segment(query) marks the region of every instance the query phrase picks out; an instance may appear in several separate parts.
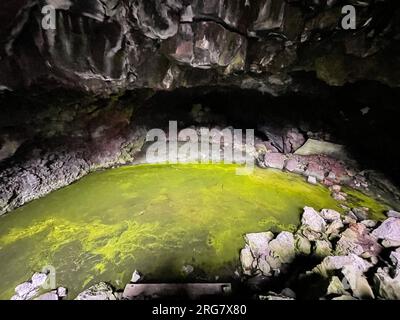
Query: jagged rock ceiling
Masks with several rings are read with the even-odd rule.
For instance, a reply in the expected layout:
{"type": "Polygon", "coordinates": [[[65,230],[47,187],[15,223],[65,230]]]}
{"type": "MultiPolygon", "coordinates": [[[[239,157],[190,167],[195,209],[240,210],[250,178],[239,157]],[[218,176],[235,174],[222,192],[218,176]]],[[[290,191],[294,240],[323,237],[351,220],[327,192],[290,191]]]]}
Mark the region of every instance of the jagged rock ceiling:
{"type": "Polygon", "coordinates": [[[398,0],[374,0],[352,1],[319,0],[153,0],[1,0],[0,8],[0,91],[39,86],[43,88],[63,87],[94,93],[108,93],[122,91],[126,89],[149,88],[160,90],[206,85],[236,86],[242,88],[255,89],[277,95],[289,91],[309,90],[317,82],[335,86],[362,80],[375,80],[393,87],[400,86],[400,15],[398,0]],[[342,17],[341,8],[349,3],[354,5],[357,11],[357,30],[343,30],[340,26],[342,17]],[[41,26],[43,15],[40,10],[46,3],[57,7],[56,30],[44,30],[41,26]]]}

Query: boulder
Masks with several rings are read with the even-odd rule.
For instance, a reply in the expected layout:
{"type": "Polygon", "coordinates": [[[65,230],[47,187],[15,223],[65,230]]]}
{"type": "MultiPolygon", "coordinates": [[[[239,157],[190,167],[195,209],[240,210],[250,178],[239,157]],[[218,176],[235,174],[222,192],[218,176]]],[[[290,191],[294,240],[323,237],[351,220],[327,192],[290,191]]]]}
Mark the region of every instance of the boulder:
{"type": "Polygon", "coordinates": [[[360,207],[358,208],[354,208],[351,210],[357,218],[358,222],[359,221],[367,220],[369,215],[369,210],[368,208],[364,208],[360,207]]]}
{"type": "Polygon", "coordinates": [[[314,253],[317,257],[324,258],[332,254],[332,246],[330,242],[326,240],[317,240],[315,243],[315,253],[314,253]]]}
{"type": "Polygon", "coordinates": [[[330,223],[336,220],[340,220],[341,216],[339,212],[336,211],[331,209],[322,209],[320,213],[321,217],[327,222],[330,223]]]}
{"type": "Polygon", "coordinates": [[[374,276],[374,283],[377,289],[379,296],[385,299],[390,300],[400,300],[400,278],[399,276],[392,278],[387,270],[383,269],[384,268],[379,268],[374,276]]]}
{"type": "Polygon", "coordinates": [[[353,212],[349,211],[345,216],[344,221],[343,219],[344,224],[348,225],[349,224],[353,224],[357,223],[358,219],[353,212]]]}
{"type": "Polygon", "coordinates": [[[372,266],[372,264],[354,254],[350,254],[345,256],[330,256],[325,258],[322,263],[315,267],[312,271],[312,273],[316,273],[322,276],[327,278],[332,271],[339,270],[343,269],[346,266],[350,266],[356,268],[354,269],[360,272],[360,273],[364,273],[368,271],[372,266]]]}
{"type": "Polygon", "coordinates": [[[317,178],[313,176],[308,176],[307,181],[309,183],[315,185],[318,183],[317,180],[317,178]]]}
{"type": "Polygon", "coordinates": [[[326,224],[325,220],[321,217],[317,211],[310,207],[305,207],[301,222],[302,222],[302,226],[310,230],[318,233],[322,233],[325,232],[326,224]]]}
{"type": "Polygon", "coordinates": [[[295,237],[294,235],[295,245],[295,250],[296,254],[301,255],[309,255],[311,252],[311,244],[309,240],[305,237],[298,233],[296,233],[295,237]]]}
{"type": "Polygon", "coordinates": [[[265,257],[261,257],[263,258],[259,258],[258,262],[257,267],[261,272],[264,276],[271,276],[271,267],[267,261],[265,257]]]}
{"type": "Polygon", "coordinates": [[[340,145],[325,141],[321,141],[313,139],[308,139],[304,145],[295,152],[296,155],[312,155],[323,154],[338,159],[344,159],[344,160],[348,158],[347,154],[343,145],[340,145]]]}
{"type": "Polygon", "coordinates": [[[395,218],[391,217],[386,220],[376,229],[371,234],[378,238],[383,240],[382,242],[383,246],[388,247],[399,247],[400,245],[400,219],[395,218]]]}
{"type": "Polygon", "coordinates": [[[377,242],[377,238],[371,235],[365,225],[359,223],[351,224],[341,235],[340,239],[337,244],[335,253],[338,255],[346,255],[351,253],[368,258],[372,256],[378,256],[382,250],[382,246],[377,242]]]}
{"type": "Polygon", "coordinates": [[[117,298],[112,287],[108,284],[104,282],[100,282],[100,283],[94,285],[79,294],[75,299],[76,300],[117,300],[117,298]]]}
{"type": "Polygon", "coordinates": [[[362,223],[360,224],[362,224],[368,228],[370,228],[371,229],[376,227],[377,226],[377,222],[373,220],[364,220],[360,222],[362,223]]]}
{"type": "Polygon", "coordinates": [[[251,275],[252,273],[254,257],[253,256],[250,248],[247,244],[246,247],[241,250],[240,255],[240,259],[244,275],[251,275]]]}
{"type": "Polygon", "coordinates": [[[395,251],[391,252],[390,257],[390,259],[393,265],[395,270],[394,271],[395,277],[396,277],[400,276],[400,248],[399,248],[395,251]]]}
{"type": "Polygon", "coordinates": [[[354,266],[350,265],[346,265],[342,270],[342,272],[346,279],[352,291],[354,297],[361,299],[374,299],[375,297],[373,292],[366,278],[361,271],[354,266]]]}
{"type": "Polygon", "coordinates": [[[342,201],[342,202],[347,200],[347,194],[343,192],[334,192],[331,194],[334,200],[335,199],[337,201],[342,201]]]}
{"type": "Polygon", "coordinates": [[[48,292],[41,295],[34,299],[37,300],[44,300],[48,301],[55,300],[59,300],[59,295],[58,297],[57,291],[50,291],[52,292],[48,292]]]}
{"type": "Polygon", "coordinates": [[[245,240],[254,257],[257,258],[260,256],[264,256],[269,254],[269,248],[268,243],[274,238],[274,234],[271,232],[263,232],[261,233],[254,233],[246,234],[245,236],[245,240]]]}
{"type": "Polygon", "coordinates": [[[15,300],[28,300],[38,294],[38,288],[33,285],[32,282],[24,282],[16,287],[15,290],[16,296],[17,296],[15,300]],[[21,299],[17,299],[18,296],[21,299]]]}
{"type": "Polygon", "coordinates": [[[267,153],[266,155],[265,153],[264,163],[266,167],[282,170],[284,170],[283,169],[285,165],[286,156],[280,153],[267,153]]]}
{"type": "Polygon", "coordinates": [[[330,283],[327,290],[327,295],[350,295],[350,293],[346,291],[345,287],[344,287],[343,283],[337,276],[333,276],[331,279],[330,283]]]}
{"type": "Polygon", "coordinates": [[[327,234],[330,240],[337,238],[339,235],[344,226],[344,225],[341,219],[338,219],[333,221],[329,224],[328,225],[326,229],[326,236],[327,234]]]}
{"type": "Polygon", "coordinates": [[[274,240],[270,241],[269,246],[271,251],[270,255],[279,260],[283,264],[289,263],[293,261],[295,257],[295,246],[293,234],[289,232],[281,232],[274,240]]]}
{"type": "Polygon", "coordinates": [[[350,300],[348,301],[355,300],[359,300],[350,295],[341,295],[343,296],[336,297],[331,300],[350,300]]]}
{"type": "Polygon", "coordinates": [[[300,159],[300,157],[291,157],[286,161],[285,168],[287,171],[299,174],[304,174],[304,172],[306,168],[306,164],[303,163],[300,159]]]}
{"type": "Polygon", "coordinates": [[[396,211],[392,210],[390,210],[386,213],[387,217],[396,218],[400,219],[400,213],[396,211]]]}
{"type": "Polygon", "coordinates": [[[17,294],[11,298],[14,300],[28,300],[33,298],[38,294],[41,287],[47,281],[48,275],[44,273],[36,272],[38,273],[34,273],[30,280],[23,283],[19,285],[15,288],[15,292],[17,294]]]}

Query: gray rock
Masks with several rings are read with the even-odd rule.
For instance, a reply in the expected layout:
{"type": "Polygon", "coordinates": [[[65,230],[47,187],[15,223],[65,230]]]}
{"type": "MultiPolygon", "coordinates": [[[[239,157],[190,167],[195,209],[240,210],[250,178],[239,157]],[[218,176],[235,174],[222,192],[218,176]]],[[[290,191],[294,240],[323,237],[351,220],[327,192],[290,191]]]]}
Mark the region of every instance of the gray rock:
{"type": "Polygon", "coordinates": [[[267,261],[265,257],[261,257],[260,259],[259,257],[257,268],[261,271],[264,276],[271,276],[271,267],[267,261]]]}
{"type": "Polygon", "coordinates": [[[293,290],[289,288],[286,288],[282,290],[281,295],[291,298],[296,299],[296,294],[293,290]]]}
{"type": "Polygon", "coordinates": [[[182,267],[182,271],[185,275],[189,275],[189,274],[193,273],[194,269],[194,267],[190,265],[186,265],[182,267]]]}
{"type": "Polygon", "coordinates": [[[346,265],[342,270],[343,275],[345,276],[350,287],[352,291],[354,297],[361,299],[374,299],[375,297],[373,292],[366,278],[360,270],[354,266],[350,265],[346,265]]]}
{"type": "Polygon", "coordinates": [[[321,217],[327,222],[330,223],[334,221],[342,219],[340,213],[334,210],[330,209],[322,209],[320,213],[321,217]]]}
{"type": "Polygon", "coordinates": [[[360,222],[368,228],[372,228],[376,227],[377,223],[376,221],[372,220],[365,220],[360,222]]]}
{"type": "Polygon", "coordinates": [[[265,232],[261,233],[254,233],[246,234],[245,236],[245,240],[249,247],[254,257],[257,258],[260,256],[264,256],[269,254],[269,248],[268,244],[274,237],[273,233],[271,232],[265,232]]]}
{"type": "Polygon", "coordinates": [[[361,208],[354,208],[351,210],[357,218],[358,222],[359,221],[367,220],[369,215],[368,210],[369,209],[365,208],[359,207],[361,208]]]}
{"type": "Polygon", "coordinates": [[[295,250],[296,254],[301,255],[309,255],[311,252],[311,244],[309,240],[305,237],[298,233],[297,233],[294,238],[295,242],[295,250]]]}
{"type": "Polygon", "coordinates": [[[393,265],[395,270],[394,269],[395,277],[396,277],[400,276],[400,248],[399,248],[395,251],[391,252],[390,257],[390,259],[393,265]]]}
{"type": "Polygon", "coordinates": [[[349,211],[345,216],[344,220],[344,224],[350,224],[357,223],[358,219],[353,212],[349,211]]]}
{"type": "Polygon", "coordinates": [[[311,272],[319,274],[324,277],[328,277],[331,272],[336,270],[340,270],[346,266],[354,267],[355,269],[361,273],[367,272],[372,266],[372,264],[354,254],[350,254],[345,256],[330,256],[325,258],[322,263],[315,267],[311,272]]]}
{"type": "Polygon", "coordinates": [[[344,226],[344,225],[341,219],[340,219],[332,221],[326,228],[326,233],[329,237],[330,241],[331,240],[336,238],[340,236],[339,235],[344,226]]]}
{"type": "Polygon", "coordinates": [[[400,213],[396,211],[392,210],[389,210],[387,213],[387,217],[397,218],[400,219],[400,213]]]}
{"type": "Polygon", "coordinates": [[[382,242],[383,246],[388,247],[399,247],[400,245],[400,219],[395,218],[391,217],[386,220],[376,229],[371,234],[378,238],[383,240],[382,242]]]}
{"type": "Polygon", "coordinates": [[[274,258],[277,258],[282,264],[289,263],[293,261],[295,257],[295,247],[293,234],[289,232],[281,232],[276,238],[269,243],[269,247],[274,258]]]}
{"type": "Polygon", "coordinates": [[[332,254],[332,246],[330,242],[326,240],[317,240],[315,243],[315,253],[314,253],[317,257],[324,258],[332,254]]]}
{"type": "Polygon", "coordinates": [[[331,300],[350,300],[348,301],[355,300],[359,300],[355,298],[350,295],[341,295],[343,296],[336,297],[331,300]]]}
{"type": "Polygon", "coordinates": [[[379,296],[385,299],[390,300],[400,300],[400,276],[392,278],[386,270],[379,268],[374,276],[374,283],[377,289],[379,296]]]}
{"type": "Polygon", "coordinates": [[[114,295],[114,291],[112,287],[106,283],[102,282],[99,283],[94,285],[84,291],[78,295],[75,299],[76,300],[116,300],[116,295],[114,295]]]}
{"type": "Polygon", "coordinates": [[[327,290],[327,295],[332,295],[330,294],[337,295],[350,295],[350,293],[345,290],[343,283],[337,276],[333,276],[331,279],[330,283],[327,290]]]}
{"type": "Polygon", "coordinates": [[[251,251],[250,247],[247,244],[246,247],[241,250],[240,255],[240,259],[242,267],[243,273],[246,275],[251,275],[252,273],[254,258],[251,251]]]}

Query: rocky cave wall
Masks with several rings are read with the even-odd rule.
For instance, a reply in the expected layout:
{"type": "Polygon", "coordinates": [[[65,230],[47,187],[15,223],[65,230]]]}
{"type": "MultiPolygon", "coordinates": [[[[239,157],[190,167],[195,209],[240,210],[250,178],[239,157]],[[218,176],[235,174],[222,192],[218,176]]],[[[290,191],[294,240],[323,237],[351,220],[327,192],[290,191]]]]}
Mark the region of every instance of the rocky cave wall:
{"type": "Polygon", "coordinates": [[[344,1],[326,0],[252,0],[246,1],[210,0],[119,0],[1,0],[0,8],[0,215],[25,203],[71,183],[91,171],[131,162],[143,145],[146,129],[162,126],[169,120],[185,118],[184,125],[200,124],[246,126],[255,128],[268,141],[269,130],[278,128],[277,136],[280,140],[293,128],[306,138],[308,130],[327,140],[351,145],[358,158],[400,180],[396,143],[400,137],[397,128],[400,75],[400,5],[394,0],[344,1]],[[355,5],[357,16],[357,30],[343,30],[340,26],[343,4],[355,5]],[[186,117],[194,104],[200,104],[207,110],[213,110],[205,118],[217,116],[215,123],[192,123],[186,117]],[[49,3],[57,9],[56,30],[44,30],[41,26],[43,15],[40,9],[49,3]]]}
{"type": "Polygon", "coordinates": [[[97,93],[119,92],[126,89],[151,88],[158,90],[171,90],[175,88],[205,85],[233,85],[242,88],[259,90],[277,95],[287,91],[311,90],[315,78],[334,86],[361,80],[376,80],[394,87],[400,84],[399,59],[400,14],[398,0],[341,1],[337,0],[163,0],[158,1],[134,0],[3,0],[0,5],[0,89],[5,90],[38,86],[47,88],[62,87],[97,93]],[[342,18],[341,7],[349,3],[355,6],[357,14],[357,30],[344,30],[340,27],[342,18]],[[43,15],[40,8],[51,3],[57,10],[56,30],[44,30],[41,26],[43,15]]]}

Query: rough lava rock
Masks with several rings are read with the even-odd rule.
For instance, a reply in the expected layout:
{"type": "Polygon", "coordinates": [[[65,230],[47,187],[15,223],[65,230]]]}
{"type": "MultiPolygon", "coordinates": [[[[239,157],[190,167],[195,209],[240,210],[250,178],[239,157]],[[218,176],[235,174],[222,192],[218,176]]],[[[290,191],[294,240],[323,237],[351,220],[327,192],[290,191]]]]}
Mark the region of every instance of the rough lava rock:
{"type": "MultiPolygon", "coordinates": [[[[0,66],[0,90],[13,90],[40,85],[48,88],[60,86],[97,93],[108,93],[123,89],[150,88],[158,90],[168,90],[185,86],[202,86],[210,83],[256,89],[274,94],[305,89],[316,78],[334,87],[361,80],[374,80],[393,86],[399,86],[399,73],[391,66],[399,65],[398,47],[399,25],[397,2],[387,0],[377,1],[351,2],[357,8],[357,34],[341,29],[341,3],[336,1],[309,1],[259,0],[251,1],[203,0],[189,1],[179,0],[157,1],[138,0],[107,1],[95,0],[77,1],[28,0],[24,1],[2,0],[0,6],[0,58],[2,62],[0,66]],[[56,30],[46,30],[41,27],[42,16],[41,9],[46,4],[53,4],[57,11],[56,30]],[[304,81],[304,74],[308,75],[310,81],[304,81]]],[[[285,147],[290,153],[302,143],[297,132],[290,132],[285,147]]]]}

